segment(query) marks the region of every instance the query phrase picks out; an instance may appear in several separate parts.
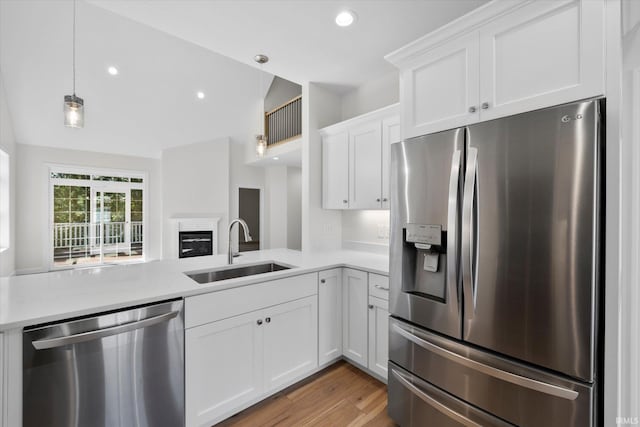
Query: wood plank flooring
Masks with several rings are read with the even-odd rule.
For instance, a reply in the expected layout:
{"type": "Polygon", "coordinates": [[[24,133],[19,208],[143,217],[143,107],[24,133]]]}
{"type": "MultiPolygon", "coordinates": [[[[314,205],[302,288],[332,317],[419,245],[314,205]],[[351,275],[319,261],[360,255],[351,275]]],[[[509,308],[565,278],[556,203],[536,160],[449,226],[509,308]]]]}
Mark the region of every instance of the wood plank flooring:
{"type": "Polygon", "coordinates": [[[215,426],[218,427],[372,427],[391,427],[396,425],[387,415],[387,390],[384,384],[345,362],[341,361],[318,373],[276,394],[215,426]]]}

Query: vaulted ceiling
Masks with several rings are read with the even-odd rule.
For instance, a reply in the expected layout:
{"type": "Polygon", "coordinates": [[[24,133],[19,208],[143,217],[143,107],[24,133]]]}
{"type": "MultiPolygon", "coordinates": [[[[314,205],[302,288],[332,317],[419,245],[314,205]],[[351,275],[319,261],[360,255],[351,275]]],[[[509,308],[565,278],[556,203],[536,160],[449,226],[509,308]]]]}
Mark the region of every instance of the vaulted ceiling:
{"type": "Polygon", "coordinates": [[[77,1],[77,94],[86,100],[86,127],[80,130],[63,127],[62,97],[72,91],[72,2],[68,0],[1,0],[0,5],[0,70],[17,140],[21,143],[153,157],[158,156],[163,148],[229,136],[237,142],[251,140],[259,125],[258,101],[260,75],[265,91],[273,73],[298,83],[319,82],[344,92],[394,69],[382,59],[385,54],[481,5],[486,0],[350,0],[346,1],[318,0],[275,1],[217,0],[139,0],[135,1],[105,0],[77,1]],[[355,11],[358,20],[350,28],[338,28],[334,22],[335,14],[344,8],[355,11]],[[265,53],[271,57],[262,74],[252,59],[255,53],[265,53]],[[107,68],[113,65],[119,69],[118,76],[108,75],[107,68]],[[195,96],[199,90],[206,95],[202,100],[195,96]]]}

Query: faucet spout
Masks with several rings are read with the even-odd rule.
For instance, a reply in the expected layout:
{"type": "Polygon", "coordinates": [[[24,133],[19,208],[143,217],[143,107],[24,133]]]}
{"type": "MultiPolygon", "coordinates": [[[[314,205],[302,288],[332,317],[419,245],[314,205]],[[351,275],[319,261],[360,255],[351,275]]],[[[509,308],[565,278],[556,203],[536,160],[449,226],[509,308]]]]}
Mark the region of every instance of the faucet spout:
{"type": "Polygon", "coordinates": [[[243,230],[244,236],[246,242],[251,242],[252,238],[249,232],[249,228],[246,222],[243,219],[239,218],[230,222],[228,229],[228,238],[229,236],[228,245],[228,264],[233,264],[233,253],[232,248],[231,235],[233,227],[236,223],[240,224],[243,230]]]}

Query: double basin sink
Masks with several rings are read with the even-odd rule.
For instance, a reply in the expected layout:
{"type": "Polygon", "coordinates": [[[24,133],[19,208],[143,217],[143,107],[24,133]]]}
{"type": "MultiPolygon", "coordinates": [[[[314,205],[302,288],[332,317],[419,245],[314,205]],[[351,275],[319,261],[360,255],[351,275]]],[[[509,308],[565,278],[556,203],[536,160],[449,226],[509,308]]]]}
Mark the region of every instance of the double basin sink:
{"type": "Polygon", "coordinates": [[[207,270],[202,270],[184,273],[199,284],[205,284],[230,279],[256,275],[291,269],[293,267],[273,262],[268,262],[266,263],[258,264],[226,268],[226,267],[207,270]]]}

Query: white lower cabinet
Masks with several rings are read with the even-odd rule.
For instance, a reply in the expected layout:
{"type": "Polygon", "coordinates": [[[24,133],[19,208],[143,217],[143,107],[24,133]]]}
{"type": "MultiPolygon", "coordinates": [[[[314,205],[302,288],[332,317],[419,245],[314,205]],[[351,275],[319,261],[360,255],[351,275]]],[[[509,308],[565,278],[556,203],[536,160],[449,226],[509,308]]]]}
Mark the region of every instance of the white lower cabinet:
{"type": "Polygon", "coordinates": [[[264,355],[265,387],[267,391],[272,390],[303,376],[318,365],[318,345],[317,334],[318,328],[317,297],[313,296],[283,304],[263,310],[264,321],[262,330],[264,334],[264,355]]]}
{"type": "Polygon", "coordinates": [[[342,355],[342,269],[338,268],[319,272],[318,299],[318,317],[319,325],[318,336],[319,350],[318,354],[319,360],[319,365],[323,365],[341,357],[342,355]]]}
{"type": "Polygon", "coordinates": [[[263,334],[257,322],[260,318],[261,312],[254,312],[185,330],[186,426],[210,426],[215,422],[220,420],[236,408],[257,398],[263,393],[263,334]]]}
{"type": "Polygon", "coordinates": [[[388,301],[378,298],[369,296],[368,334],[369,338],[368,365],[368,369],[386,379],[388,370],[387,366],[388,358],[388,320],[389,316],[388,305],[388,301]]]}
{"type": "Polygon", "coordinates": [[[343,355],[352,361],[366,368],[368,363],[368,329],[367,325],[368,321],[367,305],[368,295],[368,280],[367,273],[362,271],[347,268],[343,270],[343,297],[342,302],[343,308],[342,313],[343,325],[343,355]]]}

